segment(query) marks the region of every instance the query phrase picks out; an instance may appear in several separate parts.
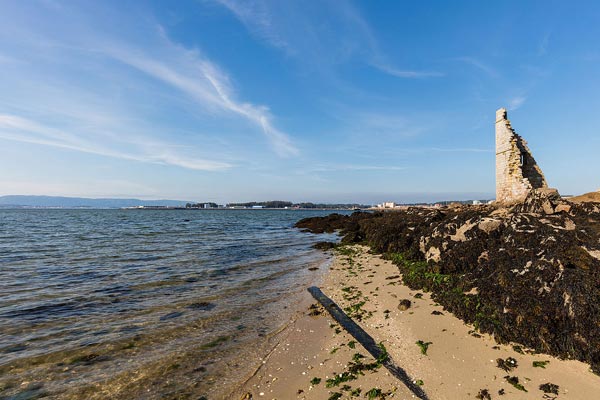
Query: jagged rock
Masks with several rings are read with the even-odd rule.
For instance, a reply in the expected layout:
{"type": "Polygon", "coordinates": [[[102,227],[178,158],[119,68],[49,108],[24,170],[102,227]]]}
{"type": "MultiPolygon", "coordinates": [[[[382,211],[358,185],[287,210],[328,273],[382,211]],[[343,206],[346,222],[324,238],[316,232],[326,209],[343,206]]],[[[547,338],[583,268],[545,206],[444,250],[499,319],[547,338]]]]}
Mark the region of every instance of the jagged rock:
{"type": "Polygon", "coordinates": [[[489,234],[490,233],[496,230],[502,225],[502,221],[498,219],[488,218],[482,218],[478,225],[478,228],[483,231],[489,234]]]}
{"type": "Polygon", "coordinates": [[[544,188],[538,189],[531,190],[523,202],[518,204],[514,207],[514,211],[521,213],[530,213],[551,215],[556,213],[556,208],[561,205],[568,205],[566,201],[562,199],[557,190],[548,188],[544,188]]]}
{"type": "Polygon", "coordinates": [[[426,252],[425,257],[427,261],[439,262],[441,258],[441,252],[439,248],[434,247],[430,247],[428,251],[426,252]]]}
{"type": "Polygon", "coordinates": [[[555,208],[555,213],[559,213],[563,212],[567,213],[571,210],[571,206],[568,204],[558,204],[555,208]]]}

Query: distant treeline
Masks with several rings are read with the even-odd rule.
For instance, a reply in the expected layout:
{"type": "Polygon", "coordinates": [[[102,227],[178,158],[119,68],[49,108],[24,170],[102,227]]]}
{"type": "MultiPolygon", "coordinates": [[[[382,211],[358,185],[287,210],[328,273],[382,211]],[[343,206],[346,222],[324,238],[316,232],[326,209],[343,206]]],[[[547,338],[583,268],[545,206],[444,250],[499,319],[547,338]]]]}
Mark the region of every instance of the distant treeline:
{"type": "Polygon", "coordinates": [[[226,206],[231,207],[248,207],[248,208],[252,207],[259,206],[267,208],[279,208],[292,207],[294,203],[287,201],[266,201],[264,202],[257,202],[235,203],[230,203],[226,206]]]}
{"type": "Polygon", "coordinates": [[[304,203],[299,203],[295,205],[300,208],[304,208],[311,209],[309,208],[326,209],[344,209],[363,208],[367,208],[371,207],[370,205],[358,204],[331,204],[315,203],[308,202],[304,203]]]}
{"type": "Polygon", "coordinates": [[[299,203],[294,203],[287,201],[266,201],[264,202],[257,202],[235,203],[229,203],[226,207],[245,207],[250,208],[254,207],[275,208],[296,208],[319,209],[341,209],[364,208],[368,208],[368,205],[354,204],[328,204],[307,202],[299,203]]]}
{"type": "Polygon", "coordinates": [[[185,207],[188,208],[219,208],[219,205],[213,202],[207,202],[205,203],[187,203],[185,207]]]}
{"type": "Polygon", "coordinates": [[[330,204],[306,202],[298,203],[287,201],[274,200],[274,201],[253,202],[231,203],[224,206],[213,202],[208,202],[188,203],[184,206],[187,208],[201,209],[214,208],[263,208],[278,209],[291,208],[314,209],[344,209],[365,208],[369,208],[369,205],[357,204],[330,204]]]}

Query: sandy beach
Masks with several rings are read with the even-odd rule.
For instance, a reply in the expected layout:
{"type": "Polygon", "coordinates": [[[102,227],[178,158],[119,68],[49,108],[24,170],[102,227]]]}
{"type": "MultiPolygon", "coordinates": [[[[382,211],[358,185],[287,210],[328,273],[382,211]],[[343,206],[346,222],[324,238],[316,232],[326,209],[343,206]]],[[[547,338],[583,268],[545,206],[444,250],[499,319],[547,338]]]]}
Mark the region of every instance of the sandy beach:
{"type": "MultiPolygon", "coordinates": [[[[480,334],[431,300],[428,294],[415,291],[403,285],[397,267],[390,262],[370,253],[366,247],[356,246],[337,253],[320,289],[342,308],[379,343],[383,344],[395,364],[405,370],[413,380],[424,389],[430,399],[593,399],[600,393],[600,377],[592,373],[588,365],[577,361],[562,360],[543,354],[535,354],[518,345],[498,345],[490,335],[480,334]],[[409,309],[401,310],[398,305],[405,299],[411,302],[409,309]]],[[[386,398],[410,399],[416,397],[384,368],[322,309],[306,308],[279,336],[273,350],[262,360],[262,366],[230,397],[237,399],[311,399],[386,398]],[[357,364],[368,367],[355,374],[357,364]]],[[[306,292],[306,304],[316,303],[306,292]]]]}

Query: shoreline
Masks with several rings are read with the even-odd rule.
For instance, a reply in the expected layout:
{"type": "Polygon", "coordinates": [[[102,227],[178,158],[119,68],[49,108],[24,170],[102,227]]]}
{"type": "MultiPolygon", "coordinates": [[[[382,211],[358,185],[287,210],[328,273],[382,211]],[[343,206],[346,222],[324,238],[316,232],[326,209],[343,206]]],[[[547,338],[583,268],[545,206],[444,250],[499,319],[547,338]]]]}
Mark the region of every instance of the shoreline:
{"type": "MultiPolygon", "coordinates": [[[[600,392],[600,378],[591,372],[590,366],[579,361],[563,360],[544,354],[529,354],[528,350],[518,345],[498,345],[490,335],[479,333],[432,301],[429,295],[403,286],[398,268],[390,262],[370,253],[365,246],[354,246],[341,253],[337,251],[329,270],[323,278],[322,290],[350,315],[366,331],[378,342],[383,343],[393,361],[424,389],[430,399],[459,400],[472,398],[533,399],[584,399],[600,392]],[[400,311],[398,305],[403,298],[411,301],[411,307],[400,311]],[[540,389],[540,385],[556,393],[545,393],[540,389]],[[505,361],[503,370],[498,365],[499,358],[505,361]],[[426,354],[422,354],[423,344],[426,348],[426,354]]],[[[334,378],[351,370],[358,358],[363,365],[374,362],[367,352],[322,309],[320,315],[311,316],[305,308],[304,313],[292,319],[291,323],[280,333],[272,350],[264,357],[255,373],[235,390],[230,398],[255,399],[303,399],[366,398],[366,393],[410,400],[414,395],[399,381],[381,367],[355,374],[356,378],[336,383],[334,378]],[[327,379],[333,379],[330,383],[338,385],[327,388],[327,379]]],[[[303,297],[308,302],[316,303],[307,291],[303,297]]]]}

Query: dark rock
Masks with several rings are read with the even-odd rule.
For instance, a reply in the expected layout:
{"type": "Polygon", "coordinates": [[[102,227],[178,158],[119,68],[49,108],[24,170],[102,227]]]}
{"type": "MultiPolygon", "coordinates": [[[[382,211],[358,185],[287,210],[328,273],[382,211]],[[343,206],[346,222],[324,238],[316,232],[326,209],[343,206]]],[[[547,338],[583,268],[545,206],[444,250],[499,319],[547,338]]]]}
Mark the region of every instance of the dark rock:
{"type": "Polygon", "coordinates": [[[323,241],[324,242],[319,242],[314,244],[312,247],[318,250],[322,250],[325,251],[333,249],[336,247],[336,243],[335,242],[331,242],[323,241]]]}
{"type": "Polygon", "coordinates": [[[411,301],[407,299],[404,299],[400,301],[398,307],[399,310],[404,311],[410,308],[412,304],[412,302],[411,301]]]}

